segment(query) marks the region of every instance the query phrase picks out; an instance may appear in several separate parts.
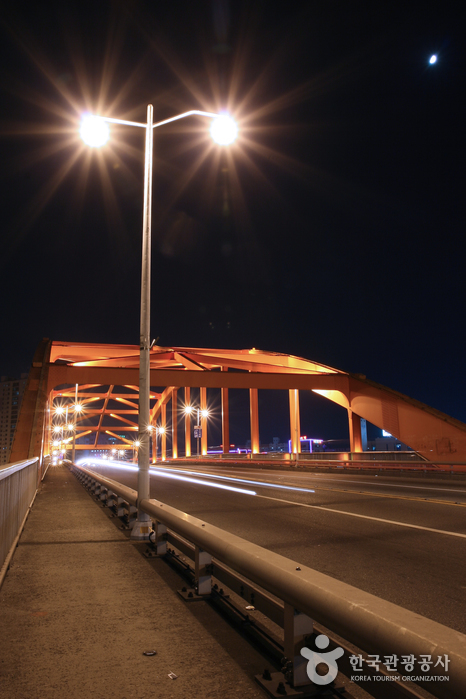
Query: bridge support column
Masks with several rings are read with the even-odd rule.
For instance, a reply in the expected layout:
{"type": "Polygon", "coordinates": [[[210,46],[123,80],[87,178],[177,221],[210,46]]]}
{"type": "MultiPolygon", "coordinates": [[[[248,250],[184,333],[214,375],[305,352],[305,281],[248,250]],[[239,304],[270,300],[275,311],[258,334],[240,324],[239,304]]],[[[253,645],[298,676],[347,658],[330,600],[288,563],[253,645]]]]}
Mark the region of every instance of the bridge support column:
{"type": "Polygon", "coordinates": [[[178,456],[178,412],[177,397],[178,389],[173,389],[172,394],[172,458],[177,460],[178,456]]]}
{"type": "Polygon", "coordinates": [[[161,405],[161,425],[163,428],[161,435],[161,460],[164,461],[166,460],[166,404],[161,405]]]}
{"type": "MultiPolygon", "coordinates": [[[[185,412],[185,456],[190,458],[191,454],[191,415],[185,412]]],[[[190,391],[190,387],[185,387],[184,391],[185,407],[191,405],[190,391]]]]}
{"type": "Polygon", "coordinates": [[[290,420],[291,451],[291,453],[297,455],[301,453],[300,430],[299,392],[299,389],[290,389],[289,392],[290,420]]]}
{"type": "MultiPolygon", "coordinates": [[[[207,426],[207,417],[202,417],[202,413],[200,421],[202,431],[201,444],[201,455],[204,456],[207,454],[208,445],[207,426]]],[[[200,387],[200,407],[201,411],[207,410],[207,387],[200,387]]]]}
{"type": "MultiPolygon", "coordinates": [[[[229,433],[229,403],[228,388],[221,388],[222,417],[222,446],[224,455],[229,453],[230,440],[229,433]]],[[[222,367],[222,371],[226,371],[229,370],[225,367],[222,367]]]]}
{"type": "Polygon", "coordinates": [[[259,423],[258,406],[258,389],[254,388],[249,389],[250,397],[250,420],[251,442],[251,449],[252,455],[260,453],[259,423]]]}
{"type": "Polygon", "coordinates": [[[362,443],[361,420],[360,416],[353,412],[352,408],[348,408],[349,431],[350,443],[350,451],[353,453],[359,453],[363,451],[362,447],[362,443]]]}

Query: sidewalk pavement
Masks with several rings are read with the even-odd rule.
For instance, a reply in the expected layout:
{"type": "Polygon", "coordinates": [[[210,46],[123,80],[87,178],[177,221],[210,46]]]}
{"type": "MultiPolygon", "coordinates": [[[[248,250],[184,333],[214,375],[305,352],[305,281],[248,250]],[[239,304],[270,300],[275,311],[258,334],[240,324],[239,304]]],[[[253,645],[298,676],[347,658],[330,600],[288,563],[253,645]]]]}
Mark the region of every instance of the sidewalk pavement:
{"type": "Polygon", "coordinates": [[[262,672],[267,662],[205,602],[185,603],[176,592],[184,583],[163,560],[143,558],[144,544],[134,543],[87,493],[66,467],[49,469],[39,491],[0,593],[0,699],[109,699],[179,699],[196,698],[226,699],[243,697],[263,699],[264,695],[253,676],[262,672]],[[156,649],[157,655],[147,657],[142,653],[156,649]]]}

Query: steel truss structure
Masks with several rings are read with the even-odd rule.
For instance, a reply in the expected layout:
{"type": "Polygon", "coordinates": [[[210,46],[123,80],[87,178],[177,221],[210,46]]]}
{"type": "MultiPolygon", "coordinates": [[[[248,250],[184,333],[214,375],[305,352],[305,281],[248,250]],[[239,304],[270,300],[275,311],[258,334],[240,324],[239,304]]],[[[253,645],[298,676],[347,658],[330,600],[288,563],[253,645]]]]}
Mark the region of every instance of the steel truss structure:
{"type": "MultiPolygon", "coordinates": [[[[166,458],[167,440],[167,410],[171,403],[171,458],[178,458],[179,391],[183,390],[184,405],[190,405],[192,388],[199,389],[201,409],[207,407],[207,389],[220,389],[221,400],[223,452],[229,452],[229,389],[249,390],[251,449],[253,455],[260,452],[258,390],[277,389],[288,391],[292,453],[300,453],[299,391],[313,391],[347,410],[351,453],[362,452],[361,418],[388,432],[430,461],[466,463],[466,425],[418,401],[369,380],[364,376],[352,374],[299,357],[255,349],[239,350],[154,346],[150,353],[151,387],[162,387],[159,392],[151,391],[150,426],[161,425],[160,435],[162,459],[166,458]]],[[[137,436],[139,347],[134,345],[71,343],[44,340],[39,346],[34,357],[19,418],[10,460],[17,461],[46,453],[53,434],[53,407],[70,405],[77,398],[83,413],[73,415],[77,449],[110,448],[117,445],[104,445],[99,442],[101,435],[106,434],[122,446],[132,447],[137,436]],[[92,438],[87,445],[79,441],[82,437],[92,438]]],[[[184,413],[185,455],[191,456],[191,415],[184,413]]],[[[207,417],[202,417],[201,454],[207,453],[207,417]]],[[[63,437],[67,427],[63,422],[62,439],[71,444],[72,436],[63,437]]],[[[151,438],[158,439],[155,428],[151,438]]]]}

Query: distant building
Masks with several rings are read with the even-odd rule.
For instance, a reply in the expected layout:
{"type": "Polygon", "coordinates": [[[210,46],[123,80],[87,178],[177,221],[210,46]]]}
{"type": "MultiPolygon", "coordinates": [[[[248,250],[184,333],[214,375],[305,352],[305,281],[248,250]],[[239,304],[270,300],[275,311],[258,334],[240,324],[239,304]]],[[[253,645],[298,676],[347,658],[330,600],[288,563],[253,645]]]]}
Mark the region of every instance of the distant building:
{"type": "Polygon", "coordinates": [[[0,466],[9,463],[10,454],[15,430],[17,423],[21,404],[27,380],[28,374],[21,374],[21,379],[14,379],[4,376],[1,377],[0,386],[0,466]]]}
{"type": "Polygon", "coordinates": [[[378,452],[385,451],[411,451],[410,447],[403,443],[395,437],[391,435],[385,435],[387,436],[378,437],[374,440],[368,443],[368,450],[373,450],[378,452]]]}

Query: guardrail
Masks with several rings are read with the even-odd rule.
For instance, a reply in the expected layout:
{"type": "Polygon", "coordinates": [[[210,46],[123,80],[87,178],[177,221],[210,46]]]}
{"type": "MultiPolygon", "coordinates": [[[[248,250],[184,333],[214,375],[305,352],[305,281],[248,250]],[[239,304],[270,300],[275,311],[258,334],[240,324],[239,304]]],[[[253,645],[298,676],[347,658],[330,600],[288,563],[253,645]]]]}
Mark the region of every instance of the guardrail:
{"type": "Polygon", "coordinates": [[[39,470],[39,458],[35,458],[10,464],[0,467],[0,586],[1,586],[26,520],[35,498],[38,486],[39,470]]]}
{"type": "MultiPolygon", "coordinates": [[[[201,520],[153,499],[138,501],[136,491],[85,467],[72,465],[73,469],[91,484],[96,495],[119,508],[126,502],[129,517],[138,508],[153,518],[155,530],[155,546],[159,555],[166,552],[167,527],[194,545],[197,593],[209,595],[211,591],[211,578],[215,571],[215,562],[220,561],[231,570],[284,602],[282,616],[276,603],[266,595],[256,597],[255,606],[275,621],[283,620],[285,656],[289,659],[293,686],[309,684],[306,672],[307,661],[298,652],[309,639],[313,619],[367,653],[385,656],[424,656],[449,658],[448,681],[434,683],[429,680],[439,672],[432,666],[417,683],[441,699],[463,699],[466,695],[466,636],[449,628],[270,551],[201,520]]],[[[407,694],[405,683],[386,682],[384,686],[399,684],[400,696],[407,694]]],[[[414,692],[410,696],[420,696],[414,692]]]]}

